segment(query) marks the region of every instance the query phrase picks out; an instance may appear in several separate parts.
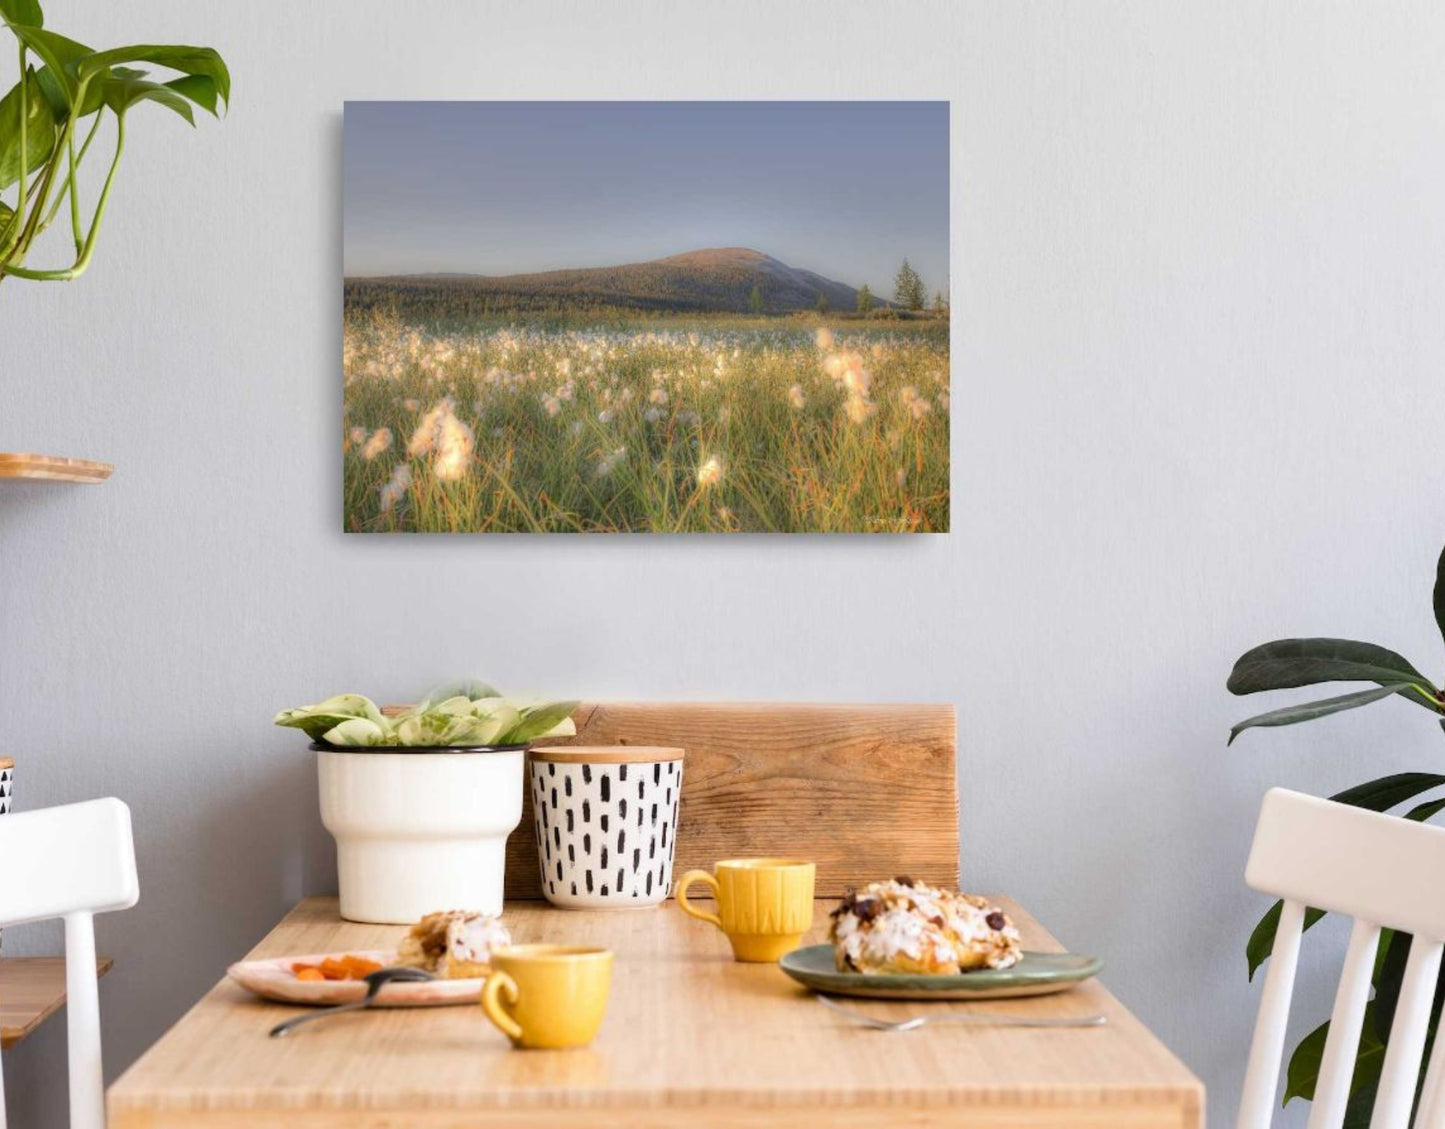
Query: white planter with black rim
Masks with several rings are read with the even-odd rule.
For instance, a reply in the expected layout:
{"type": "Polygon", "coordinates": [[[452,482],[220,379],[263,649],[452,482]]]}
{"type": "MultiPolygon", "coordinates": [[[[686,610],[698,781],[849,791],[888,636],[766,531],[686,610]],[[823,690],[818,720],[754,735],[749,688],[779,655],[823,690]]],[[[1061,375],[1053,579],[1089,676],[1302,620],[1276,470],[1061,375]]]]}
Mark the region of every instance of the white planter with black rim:
{"type": "Polygon", "coordinates": [[[534,750],[530,756],[530,779],[543,894],[552,904],[568,908],[636,908],[660,904],[670,893],[684,754],[681,748],[629,746],[605,747],[558,746],[534,750]]]}
{"type": "Polygon", "coordinates": [[[496,915],[502,911],[506,839],[521,820],[526,746],[429,749],[335,749],[316,743],[322,823],[336,839],[341,916],[352,921],[399,924],[412,923],[429,913],[457,908],[496,915]]]}

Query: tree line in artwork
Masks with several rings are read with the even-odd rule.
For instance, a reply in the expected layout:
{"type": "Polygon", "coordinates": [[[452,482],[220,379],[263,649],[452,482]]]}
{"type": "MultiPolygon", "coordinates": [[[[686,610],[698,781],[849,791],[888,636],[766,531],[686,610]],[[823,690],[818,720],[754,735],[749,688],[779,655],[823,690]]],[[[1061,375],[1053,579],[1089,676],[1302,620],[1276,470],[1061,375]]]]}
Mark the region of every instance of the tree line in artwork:
{"type": "MultiPolygon", "coordinates": [[[[941,290],[935,290],[931,302],[928,301],[926,287],[921,276],[905,257],[895,276],[893,305],[897,308],[917,313],[930,312],[937,316],[945,316],[948,311],[948,304],[941,290]]],[[[865,282],[857,291],[855,313],[867,316],[879,307],[879,302],[865,282]]],[[[748,298],[748,313],[761,316],[766,308],[761,283],[754,283],[748,298]]],[[[826,294],[819,291],[815,307],[817,313],[824,314],[831,312],[831,305],[826,294]]]]}

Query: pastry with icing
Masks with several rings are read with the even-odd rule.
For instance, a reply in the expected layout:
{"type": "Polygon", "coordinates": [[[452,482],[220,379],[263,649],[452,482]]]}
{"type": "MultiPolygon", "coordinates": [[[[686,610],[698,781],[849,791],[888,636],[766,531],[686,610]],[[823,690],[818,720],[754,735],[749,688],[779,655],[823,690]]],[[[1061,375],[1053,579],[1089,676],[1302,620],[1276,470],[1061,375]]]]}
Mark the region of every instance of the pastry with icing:
{"type": "Polygon", "coordinates": [[[420,968],[448,979],[480,978],[490,974],[491,950],[511,944],[510,933],[499,917],[466,911],[455,910],[429,914],[416,923],[399,945],[397,960],[398,965],[420,968]]]}
{"type": "Polygon", "coordinates": [[[1006,969],[1017,963],[1021,955],[1018,930],[1001,909],[981,897],[939,889],[903,876],[887,881],[871,883],[861,890],[850,891],[831,915],[830,938],[835,948],[835,962],[840,971],[945,975],[981,969],[1006,969]]]}

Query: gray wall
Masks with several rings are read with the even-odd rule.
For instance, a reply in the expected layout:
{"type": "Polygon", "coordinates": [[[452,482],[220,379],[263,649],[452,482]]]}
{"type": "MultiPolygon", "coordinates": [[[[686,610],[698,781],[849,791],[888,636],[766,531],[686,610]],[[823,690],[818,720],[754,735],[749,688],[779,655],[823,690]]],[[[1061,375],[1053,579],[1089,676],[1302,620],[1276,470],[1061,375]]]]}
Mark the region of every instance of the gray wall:
{"type": "MultiPolygon", "coordinates": [[[[1208,1083],[1215,1125],[1231,1117],[1255,995],[1243,981],[1242,941],[1263,902],[1243,889],[1241,871],[1261,791],[1276,782],[1324,793],[1387,771],[1438,764],[1439,730],[1400,701],[1303,730],[1253,735],[1226,751],[1227,725],[1248,710],[1222,690],[1229,663],[1245,646],[1284,633],[1375,637],[1439,668],[1427,592],[1445,521],[1438,479],[1445,342],[1444,13],[1430,6],[911,3],[354,3],[242,5],[171,0],[54,4],[52,23],[88,41],[176,40],[218,44],[236,73],[234,111],[194,133],[162,114],[139,115],[96,267],[80,284],[0,286],[0,449],[51,450],[114,460],[116,476],[102,487],[0,486],[0,747],[18,757],[20,808],[117,793],[134,807],[142,903],[100,924],[101,946],[119,959],[102,990],[109,1070],[129,1064],[302,894],[332,888],[334,857],[318,822],[311,764],[296,737],[269,727],[273,710],[346,688],[399,698],[448,673],[477,672],[510,687],[601,697],[947,701],[959,706],[965,882],[1018,895],[1071,946],[1105,956],[1109,983],[1208,1083]],[[339,151],[344,98],[949,98],[954,105],[955,533],[914,539],[365,539],[339,532],[339,151]]],[[[64,1031],[56,1023],[5,1060],[16,1126],[60,1125],[64,1031]]],[[[1304,1007],[1321,1020],[1340,935],[1311,937],[1304,1007]]],[[[10,935],[12,952],[54,945],[53,932],[10,935]]],[[[838,153],[837,178],[867,153],[838,153]]]]}

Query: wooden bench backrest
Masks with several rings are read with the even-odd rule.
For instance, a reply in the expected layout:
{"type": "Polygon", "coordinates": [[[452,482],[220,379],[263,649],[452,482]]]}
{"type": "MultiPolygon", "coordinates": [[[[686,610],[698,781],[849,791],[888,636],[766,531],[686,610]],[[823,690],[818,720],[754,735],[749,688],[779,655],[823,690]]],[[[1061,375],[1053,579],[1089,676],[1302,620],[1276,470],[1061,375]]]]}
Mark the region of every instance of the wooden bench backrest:
{"type": "MultiPolygon", "coordinates": [[[[818,864],[816,892],[819,897],[839,896],[848,888],[905,873],[928,883],[958,886],[959,840],[954,709],[943,705],[880,705],[607,703],[583,705],[576,714],[577,737],[545,744],[678,746],[686,750],[674,874],[729,858],[776,855],[814,859],[818,864]]],[[[508,845],[506,896],[512,899],[541,898],[530,798],[508,845]]]]}

